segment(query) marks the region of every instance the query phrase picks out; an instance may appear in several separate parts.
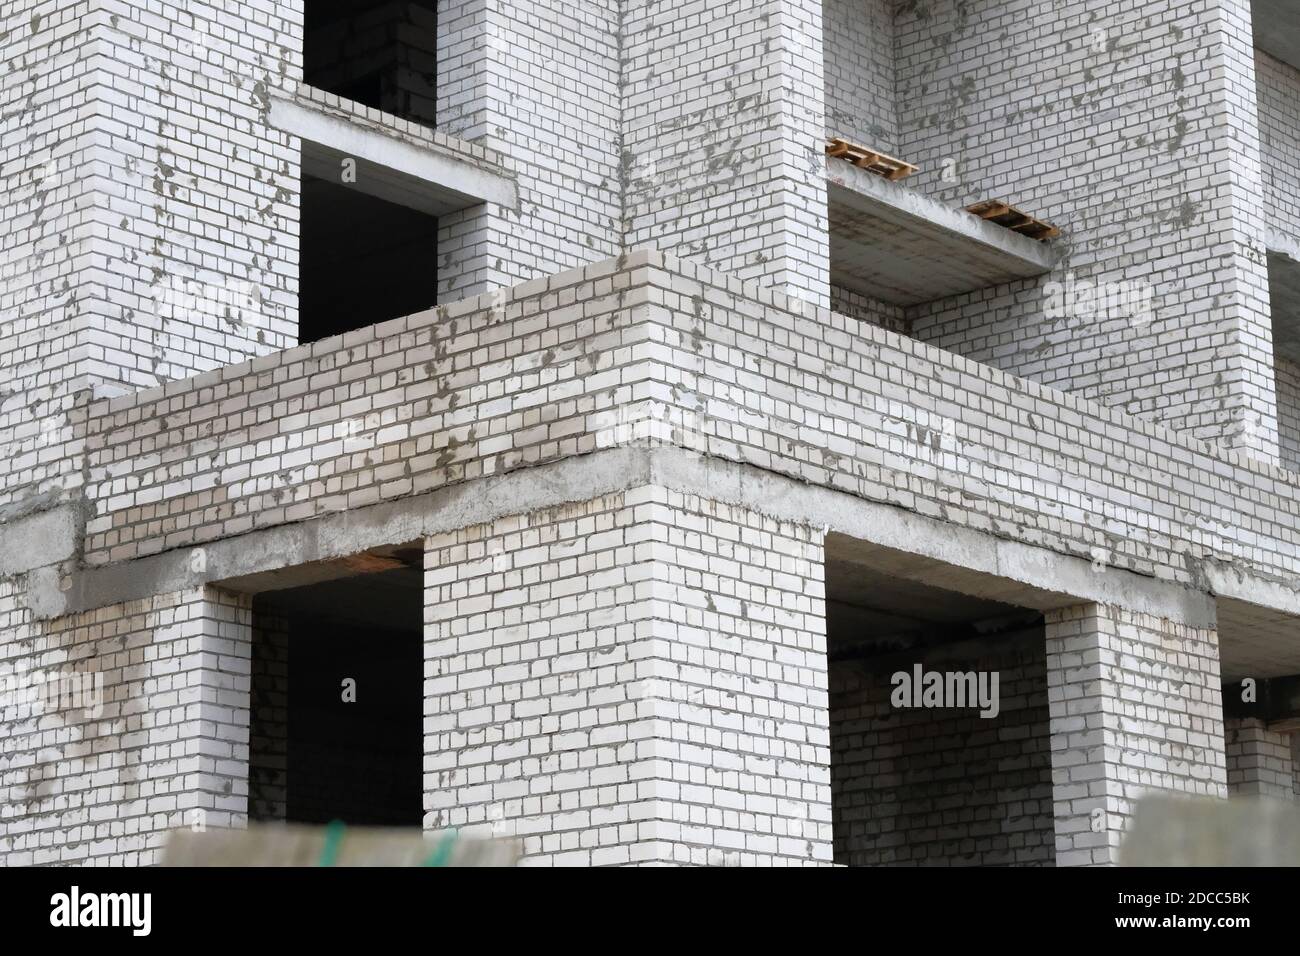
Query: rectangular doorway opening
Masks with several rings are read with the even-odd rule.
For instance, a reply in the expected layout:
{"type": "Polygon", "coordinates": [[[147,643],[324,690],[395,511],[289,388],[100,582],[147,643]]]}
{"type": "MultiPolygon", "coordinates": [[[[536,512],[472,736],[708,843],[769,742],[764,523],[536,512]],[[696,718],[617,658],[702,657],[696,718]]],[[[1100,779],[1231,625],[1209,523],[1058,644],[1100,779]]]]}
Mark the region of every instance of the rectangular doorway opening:
{"type": "Polygon", "coordinates": [[[338,820],[350,825],[418,827],[422,825],[423,720],[422,581],[418,553],[407,566],[260,593],[254,599],[250,745],[249,816],[251,820],[322,824],[338,820]]]}
{"type": "Polygon", "coordinates": [[[869,546],[840,536],[827,538],[826,576],[833,843],[835,863],[847,865],[1055,865],[1055,846],[1044,623],[1040,612],[954,591],[891,573],[887,562],[867,557],[869,546]]]}

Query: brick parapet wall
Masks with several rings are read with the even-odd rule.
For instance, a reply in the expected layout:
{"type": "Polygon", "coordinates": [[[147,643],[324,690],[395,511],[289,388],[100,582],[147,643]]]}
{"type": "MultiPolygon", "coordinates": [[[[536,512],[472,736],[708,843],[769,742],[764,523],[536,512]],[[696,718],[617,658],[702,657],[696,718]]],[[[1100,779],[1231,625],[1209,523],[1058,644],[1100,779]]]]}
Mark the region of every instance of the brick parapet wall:
{"type": "Polygon", "coordinates": [[[622,443],[619,434],[658,429],[668,441],[1024,542],[1079,556],[1184,584],[1203,586],[1201,562],[1229,564],[1263,577],[1289,581],[1298,573],[1295,475],[940,350],[696,266],[648,253],[519,286],[503,301],[484,296],[142,393],[93,405],[85,422],[94,515],[87,526],[87,556],[92,563],[119,560],[410,494],[622,443]]]}

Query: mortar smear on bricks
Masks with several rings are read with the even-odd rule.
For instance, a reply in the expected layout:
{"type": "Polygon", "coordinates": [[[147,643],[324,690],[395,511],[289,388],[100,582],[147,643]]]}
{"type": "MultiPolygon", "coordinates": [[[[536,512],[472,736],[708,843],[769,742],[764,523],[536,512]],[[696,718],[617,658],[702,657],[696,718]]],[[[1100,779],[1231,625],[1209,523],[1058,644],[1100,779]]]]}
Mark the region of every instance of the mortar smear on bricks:
{"type": "Polygon", "coordinates": [[[169,829],[274,821],[404,826],[519,839],[525,864],[1112,864],[1138,799],[1148,792],[1297,799],[1300,783],[1300,110],[1300,34],[1284,3],[1258,1],[836,0],[419,0],[262,3],[13,0],[2,23],[0,335],[0,863],[156,863],[169,829]],[[900,675],[978,675],[998,706],[897,694],[900,675]]]}

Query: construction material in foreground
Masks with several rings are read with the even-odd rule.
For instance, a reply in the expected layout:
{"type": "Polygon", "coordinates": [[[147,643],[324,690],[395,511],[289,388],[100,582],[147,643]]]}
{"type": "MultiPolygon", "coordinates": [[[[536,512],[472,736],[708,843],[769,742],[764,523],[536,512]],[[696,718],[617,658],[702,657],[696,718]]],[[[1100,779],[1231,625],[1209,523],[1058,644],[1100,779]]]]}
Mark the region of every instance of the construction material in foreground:
{"type": "Polygon", "coordinates": [[[180,828],[168,834],[161,865],[191,867],[412,866],[416,867],[515,866],[521,849],[517,840],[461,836],[453,830],[429,833],[416,828],[346,827],[338,822],[324,826],[288,824],[251,824],[245,829],[214,829],[198,832],[180,828]]]}

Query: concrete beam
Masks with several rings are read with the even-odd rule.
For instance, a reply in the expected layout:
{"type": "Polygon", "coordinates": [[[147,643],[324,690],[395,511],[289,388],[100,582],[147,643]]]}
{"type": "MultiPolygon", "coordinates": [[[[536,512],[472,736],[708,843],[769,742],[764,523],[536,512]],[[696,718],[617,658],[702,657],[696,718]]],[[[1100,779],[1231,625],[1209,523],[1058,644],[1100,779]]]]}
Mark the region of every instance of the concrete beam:
{"type": "Polygon", "coordinates": [[[337,559],[489,521],[652,484],[745,507],[854,539],[858,560],[871,561],[896,576],[907,576],[955,591],[1040,610],[1091,602],[1113,604],[1198,626],[1214,624],[1214,601],[1207,594],[1112,567],[1099,574],[1091,560],[1022,544],[828,488],[815,486],[749,465],[710,458],[678,447],[630,447],[613,449],[443,488],[429,493],[215,541],[196,549],[184,549],[77,572],[67,590],[59,591],[57,577],[31,582],[32,604],[46,618],[205,585],[254,593],[302,583],[283,569],[337,559]]]}
{"type": "Polygon", "coordinates": [[[428,141],[421,141],[392,125],[374,119],[376,112],[342,100],[330,107],[309,97],[271,97],[269,124],[302,139],[302,172],[438,217],[487,202],[517,209],[518,200],[516,182],[503,169],[485,161],[471,159],[472,147],[430,129],[428,141]],[[344,158],[356,160],[355,183],[339,178],[344,158]],[[446,140],[449,145],[439,145],[437,140],[446,140]]]}
{"type": "Polygon", "coordinates": [[[1050,246],[983,220],[963,210],[950,208],[900,183],[888,181],[834,157],[826,157],[832,283],[890,303],[912,305],[1050,272],[1057,255],[1050,246]]]}
{"type": "Polygon", "coordinates": [[[1252,677],[1259,679],[1300,672],[1300,603],[1295,592],[1283,585],[1223,572],[1208,564],[1203,578],[1217,598],[1221,671],[1225,678],[1252,677]]]}

